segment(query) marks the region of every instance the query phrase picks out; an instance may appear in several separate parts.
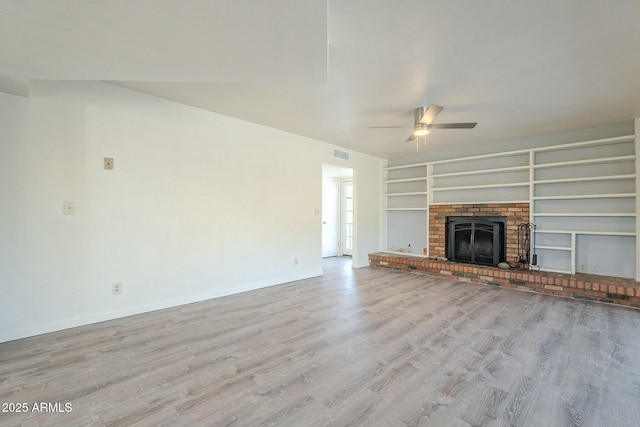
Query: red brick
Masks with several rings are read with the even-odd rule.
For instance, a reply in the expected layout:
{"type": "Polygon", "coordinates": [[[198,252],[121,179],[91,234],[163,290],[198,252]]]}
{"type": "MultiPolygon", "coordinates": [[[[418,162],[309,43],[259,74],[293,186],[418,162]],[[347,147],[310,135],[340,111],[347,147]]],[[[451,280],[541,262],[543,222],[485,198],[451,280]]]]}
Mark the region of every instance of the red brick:
{"type": "Polygon", "coordinates": [[[597,297],[606,297],[606,293],[602,292],[594,291],[585,291],[585,295],[597,297]]]}
{"type": "Polygon", "coordinates": [[[554,291],[554,293],[552,293],[556,296],[560,296],[563,297],[572,298],[574,294],[567,292],[554,291]]]}

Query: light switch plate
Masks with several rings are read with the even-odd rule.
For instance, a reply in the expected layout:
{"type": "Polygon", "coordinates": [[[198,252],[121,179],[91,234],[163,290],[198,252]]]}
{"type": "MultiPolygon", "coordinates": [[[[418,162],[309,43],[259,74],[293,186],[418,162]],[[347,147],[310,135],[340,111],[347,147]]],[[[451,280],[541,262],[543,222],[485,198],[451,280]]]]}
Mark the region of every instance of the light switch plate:
{"type": "Polygon", "coordinates": [[[104,169],[109,170],[113,170],[114,168],[114,159],[105,157],[104,160],[104,169]]]}
{"type": "Polygon", "coordinates": [[[73,201],[64,201],[63,204],[63,214],[66,215],[75,215],[75,202],[73,201]]]}

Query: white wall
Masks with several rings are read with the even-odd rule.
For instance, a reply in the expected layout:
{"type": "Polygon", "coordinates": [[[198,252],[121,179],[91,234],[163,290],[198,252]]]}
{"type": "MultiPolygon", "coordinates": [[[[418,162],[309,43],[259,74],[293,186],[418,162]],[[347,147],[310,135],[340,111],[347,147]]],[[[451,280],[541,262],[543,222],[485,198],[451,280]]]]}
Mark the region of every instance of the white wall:
{"type": "Polygon", "coordinates": [[[367,265],[367,253],[380,250],[380,159],[352,152],[350,161],[334,159],[331,145],[104,84],[39,82],[30,87],[30,99],[0,93],[0,186],[3,195],[0,213],[0,258],[0,342],[112,318],[253,289],[321,274],[321,217],[315,214],[321,203],[321,164],[339,161],[355,170],[357,214],[355,266],[367,265]],[[76,201],[76,215],[62,215],[64,200],[76,201]],[[103,170],[103,156],[115,158],[115,170],[103,170]],[[123,295],[112,296],[111,284],[122,281],[123,295]]]}

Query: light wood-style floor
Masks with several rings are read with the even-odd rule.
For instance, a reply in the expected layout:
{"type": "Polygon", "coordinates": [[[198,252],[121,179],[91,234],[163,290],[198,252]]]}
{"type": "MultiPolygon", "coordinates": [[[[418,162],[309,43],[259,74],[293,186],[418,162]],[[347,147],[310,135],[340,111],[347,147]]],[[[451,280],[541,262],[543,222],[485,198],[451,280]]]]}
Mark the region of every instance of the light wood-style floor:
{"type": "Polygon", "coordinates": [[[640,426],[640,311],[379,269],[350,269],[347,259],[325,259],[325,276],[213,300],[21,340],[0,344],[0,403],[38,403],[71,404],[71,412],[41,413],[0,413],[0,425],[215,426],[506,426],[640,426]]]}

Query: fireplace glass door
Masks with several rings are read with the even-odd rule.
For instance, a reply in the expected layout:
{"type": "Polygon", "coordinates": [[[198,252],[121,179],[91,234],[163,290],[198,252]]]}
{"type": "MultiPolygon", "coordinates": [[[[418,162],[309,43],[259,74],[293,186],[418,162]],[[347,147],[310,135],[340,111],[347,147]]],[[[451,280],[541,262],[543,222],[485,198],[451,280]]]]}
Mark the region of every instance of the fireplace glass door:
{"type": "Polygon", "coordinates": [[[501,218],[497,221],[476,217],[451,217],[448,221],[449,225],[448,230],[448,252],[450,261],[494,266],[504,260],[504,222],[501,218]]]}

